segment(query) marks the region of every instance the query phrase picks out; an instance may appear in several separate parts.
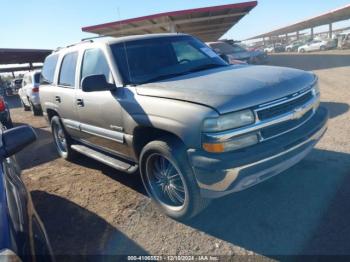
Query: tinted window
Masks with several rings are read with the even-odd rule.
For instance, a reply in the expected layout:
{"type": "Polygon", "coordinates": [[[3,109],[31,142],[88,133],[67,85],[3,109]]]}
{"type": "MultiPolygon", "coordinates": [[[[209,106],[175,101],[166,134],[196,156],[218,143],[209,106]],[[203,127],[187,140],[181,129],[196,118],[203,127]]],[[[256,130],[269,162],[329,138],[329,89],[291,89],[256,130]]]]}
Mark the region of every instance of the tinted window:
{"type": "Polygon", "coordinates": [[[35,75],[34,73],[34,83],[37,83],[35,84],[40,83],[40,73],[36,73],[35,75]]]}
{"type": "Polygon", "coordinates": [[[40,83],[43,85],[44,84],[49,84],[53,83],[54,79],[54,76],[58,59],[58,55],[52,55],[46,58],[44,63],[43,68],[41,75],[40,83]]]}
{"type": "Polygon", "coordinates": [[[63,59],[61,66],[59,80],[58,84],[61,85],[70,87],[74,87],[75,85],[76,68],[77,62],[78,52],[73,52],[75,53],[70,53],[66,55],[63,59]]]}
{"type": "Polygon", "coordinates": [[[81,78],[82,79],[87,76],[92,75],[105,75],[107,81],[109,80],[110,76],[110,69],[106,59],[101,49],[90,49],[85,51],[83,60],[81,78]]]}
{"type": "Polygon", "coordinates": [[[124,84],[139,84],[156,81],[181,75],[197,71],[204,70],[215,67],[227,66],[227,63],[223,60],[213,51],[202,42],[190,36],[178,36],[174,37],[162,37],[130,41],[123,43],[118,43],[110,46],[118,65],[118,67],[123,78],[124,84]]]}

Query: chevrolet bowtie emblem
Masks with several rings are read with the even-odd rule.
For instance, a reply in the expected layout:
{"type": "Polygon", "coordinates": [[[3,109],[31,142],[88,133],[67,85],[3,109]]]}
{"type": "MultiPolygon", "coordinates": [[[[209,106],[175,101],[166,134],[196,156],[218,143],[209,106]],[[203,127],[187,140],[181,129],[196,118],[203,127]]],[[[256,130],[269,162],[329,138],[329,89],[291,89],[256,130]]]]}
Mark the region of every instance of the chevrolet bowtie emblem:
{"type": "Polygon", "coordinates": [[[295,109],[294,108],[293,115],[293,119],[297,119],[301,118],[304,114],[306,109],[306,107],[300,107],[295,109]]]}

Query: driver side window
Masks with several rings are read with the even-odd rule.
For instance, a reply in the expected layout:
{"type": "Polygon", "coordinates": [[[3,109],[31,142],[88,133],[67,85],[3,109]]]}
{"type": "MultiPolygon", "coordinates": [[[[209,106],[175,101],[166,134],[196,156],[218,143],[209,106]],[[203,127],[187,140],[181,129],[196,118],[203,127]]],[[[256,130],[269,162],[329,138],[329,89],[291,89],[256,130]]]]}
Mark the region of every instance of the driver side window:
{"type": "Polygon", "coordinates": [[[85,51],[82,64],[81,75],[81,80],[82,80],[86,77],[92,75],[104,75],[109,83],[113,83],[113,80],[110,68],[104,54],[103,53],[101,49],[89,49],[85,51]]]}

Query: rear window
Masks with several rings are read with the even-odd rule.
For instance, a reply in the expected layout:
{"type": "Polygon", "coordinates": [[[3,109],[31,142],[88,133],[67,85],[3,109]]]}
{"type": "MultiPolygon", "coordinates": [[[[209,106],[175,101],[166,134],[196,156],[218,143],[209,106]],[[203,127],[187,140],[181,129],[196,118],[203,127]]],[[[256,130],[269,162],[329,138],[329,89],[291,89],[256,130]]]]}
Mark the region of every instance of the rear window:
{"type": "Polygon", "coordinates": [[[54,76],[58,59],[58,55],[53,55],[46,58],[44,64],[40,79],[40,84],[43,85],[48,84],[52,84],[54,80],[54,76]]]}
{"type": "Polygon", "coordinates": [[[78,53],[76,52],[72,52],[74,53],[68,53],[63,59],[60,72],[59,80],[58,84],[62,86],[70,87],[74,87],[75,85],[76,67],[77,63],[78,53]]]}
{"type": "Polygon", "coordinates": [[[35,75],[34,73],[34,83],[36,84],[40,83],[40,73],[36,73],[35,75]]]}

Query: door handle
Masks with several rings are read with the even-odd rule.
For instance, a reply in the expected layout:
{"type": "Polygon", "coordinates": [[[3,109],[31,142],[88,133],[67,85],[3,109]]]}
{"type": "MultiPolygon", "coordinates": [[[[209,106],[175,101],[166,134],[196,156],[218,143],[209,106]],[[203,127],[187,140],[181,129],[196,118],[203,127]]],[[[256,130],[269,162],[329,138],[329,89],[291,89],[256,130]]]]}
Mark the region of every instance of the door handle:
{"type": "Polygon", "coordinates": [[[82,107],[84,107],[84,100],[82,99],[76,99],[76,102],[77,106],[82,107]]]}
{"type": "Polygon", "coordinates": [[[61,103],[61,99],[60,96],[55,96],[55,101],[59,103],[61,103]]]}

